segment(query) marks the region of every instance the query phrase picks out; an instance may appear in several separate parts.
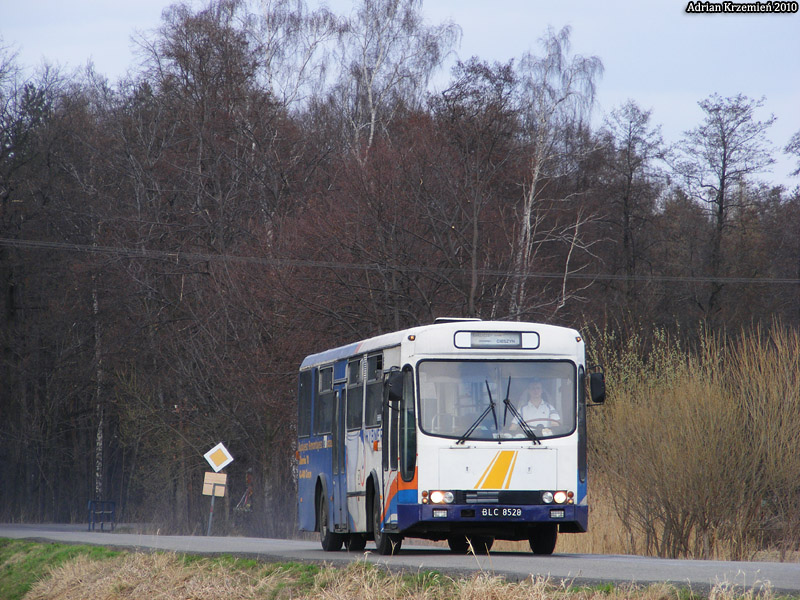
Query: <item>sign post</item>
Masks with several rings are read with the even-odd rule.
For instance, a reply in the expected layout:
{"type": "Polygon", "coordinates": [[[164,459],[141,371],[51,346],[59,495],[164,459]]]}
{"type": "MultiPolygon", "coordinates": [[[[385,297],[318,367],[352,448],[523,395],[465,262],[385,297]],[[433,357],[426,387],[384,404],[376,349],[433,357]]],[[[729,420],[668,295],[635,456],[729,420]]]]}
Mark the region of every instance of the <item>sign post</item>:
{"type": "Polygon", "coordinates": [[[227,486],[227,474],[206,472],[203,487],[203,495],[211,495],[211,501],[210,512],[207,531],[207,536],[211,536],[215,499],[217,496],[224,497],[227,486]]]}
{"type": "Polygon", "coordinates": [[[215,500],[217,496],[224,497],[227,486],[227,475],[218,472],[234,460],[223,444],[219,443],[206,453],[204,457],[214,470],[214,473],[206,472],[203,487],[203,495],[211,495],[211,501],[207,533],[207,537],[211,535],[215,500]]]}

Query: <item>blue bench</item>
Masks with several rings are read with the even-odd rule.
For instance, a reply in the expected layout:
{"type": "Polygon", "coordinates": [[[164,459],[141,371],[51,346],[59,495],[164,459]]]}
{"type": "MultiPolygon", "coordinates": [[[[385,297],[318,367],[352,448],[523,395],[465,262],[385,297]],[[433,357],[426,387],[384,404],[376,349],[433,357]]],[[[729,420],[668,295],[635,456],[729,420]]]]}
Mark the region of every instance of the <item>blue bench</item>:
{"type": "Polygon", "coordinates": [[[95,531],[96,525],[100,524],[100,531],[105,531],[105,525],[109,525],[109,531],[113,531],[115,524],[115,501],[90,500],[88,503],[89,519],[89,531],[95,531]]]}

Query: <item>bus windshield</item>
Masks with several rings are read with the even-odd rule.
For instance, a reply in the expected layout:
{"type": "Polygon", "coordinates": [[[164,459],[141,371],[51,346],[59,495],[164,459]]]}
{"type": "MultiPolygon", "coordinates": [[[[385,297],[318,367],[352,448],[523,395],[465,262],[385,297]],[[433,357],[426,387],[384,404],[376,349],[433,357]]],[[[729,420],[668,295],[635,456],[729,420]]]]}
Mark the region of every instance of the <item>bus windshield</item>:
{"type": "Polygon", "coordinates": [[[426,360],[419,363],[419,411],[421,428],[426,434],[463,440],[504,440],[537,439],[569,435],[575,430],[576,387],[576,369],[573,363],[566,361],[448,361],[426,360]]]}

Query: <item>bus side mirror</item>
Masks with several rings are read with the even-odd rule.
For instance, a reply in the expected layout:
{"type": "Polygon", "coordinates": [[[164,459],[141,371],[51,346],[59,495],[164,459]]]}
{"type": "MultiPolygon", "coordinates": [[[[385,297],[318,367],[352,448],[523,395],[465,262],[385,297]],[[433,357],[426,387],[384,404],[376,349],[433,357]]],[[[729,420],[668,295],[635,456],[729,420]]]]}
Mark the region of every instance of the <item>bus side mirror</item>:
{"type": "Polygon", "coordinates": [[[605,401],[606,390],[605,392],[605,380],[603,371],[600,370],[595,372],[590,373],[590,394],[592,402],[596,404],[603,404],[605,401]]]}
{"type": "Polygon", "coordinates": [[[390,403],[400,402],[402,400],[403,392],[403,373],[399,370],[389,372],[384,382],[384,393],[386,401],[390,403]]]}

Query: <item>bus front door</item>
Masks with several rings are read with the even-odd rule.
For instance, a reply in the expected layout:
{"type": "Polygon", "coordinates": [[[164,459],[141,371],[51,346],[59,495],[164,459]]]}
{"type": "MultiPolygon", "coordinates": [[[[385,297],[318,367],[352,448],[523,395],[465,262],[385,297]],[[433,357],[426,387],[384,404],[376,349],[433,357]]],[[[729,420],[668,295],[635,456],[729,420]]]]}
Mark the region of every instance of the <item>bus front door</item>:
{"type": "Polygon", "coordinates": [[[397,478],[399,449],[398,438],[398,409],[396,404],[384,402],[382,420],[382,451],[383,478],[384,490],[384,508],[387,512],[384,519],[390,530],[393,523],[396,528],[396,505],[390,505],[389,499],[395,498],[398,490],[398,483],[397,478]]]}
{"type": "Polygon", "coordinates": [[[345,418],[345,406],[343,390],[337,390],[335,396],[334,419],[332,430],[332,469],[333,499],[332,514],[335,531],[345,531],[347,527],[347,495],[346,462],[345,444],[346,440],[345,418]]]}

